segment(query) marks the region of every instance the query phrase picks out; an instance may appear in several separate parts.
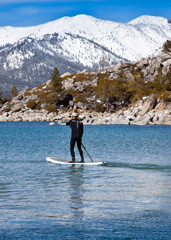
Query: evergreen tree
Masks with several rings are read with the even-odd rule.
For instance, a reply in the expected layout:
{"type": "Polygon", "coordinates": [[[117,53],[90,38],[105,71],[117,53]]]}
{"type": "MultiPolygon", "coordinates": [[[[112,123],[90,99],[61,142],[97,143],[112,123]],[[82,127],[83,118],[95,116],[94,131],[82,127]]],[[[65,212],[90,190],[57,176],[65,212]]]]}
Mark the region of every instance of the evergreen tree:
{"type": "Polygon", "coordinates": [[[167,40],[163,45],[162,52],[166,53],[171,54],[171,41],[167,40]]]}
{"type": "Polygon", "coordinates": [[[129,91],[131,96],[132,102],[135,102],[138,98],[142,99],[144,97],[142,96],[147,96],[151,93],[151,89],[150,84],[147,83],[141,73],[140,75],[139,72],[134,71],[133,80],[132,78],[129,82],[129,91]]]}
{"type": "Polygon", "coordinates": [[[12,88],[11,89],[11,96],[13,97],[17,96],[18,92],[18,91],[15,85],[13,84],[12,88]]]}
{"type": "Polygon", "coordinates": [[[155,76],[153,84],[153,92],[155,93],[159,93],[163,92],[167,90],[166,81],[166,75],[163,75],[162,73],[162,69],[163,68],[159,67],[158,72],[159,73],[155,76]]]}
{"type": "Polygon", "coordinates": [[[115,81],[115,82],[111,88],[110,89],[111,93],[113,96],[113,97],[116,101],[123,102],[127,99],[129,98],[128,85],[124,71],[121,68],[118,73],[118,77],[115,81]]]}
{"type": "Polygon", "coordinates": [[[54,102],[56,106],[59,103],[61,94],[62,94],[62,82],[61,84],[62,79],[61,79],[58,69],[55,67],[53,72],[51,76],[51,89],[53,98],[53,102],[54,102]]]}
{"type": "Polygon", "coordinates": [[[61,93],[62,89],[61,77],[60,76],[58,69],[55,67],[53,72],[51,76],[51,89],[52,91],[57,93],[61,93]]]}
{"type": "Polygon", "coordinates": [[[94,88],[96,92],[97,96],[97,98],[100,98],[106,106],[106,109],[108,112],[109,108],[110,94],[109,87],[109,83],[108,76],[105,76],[104,78],[104,74],[99,74],[99,82],[98,86],[94,88]]]}

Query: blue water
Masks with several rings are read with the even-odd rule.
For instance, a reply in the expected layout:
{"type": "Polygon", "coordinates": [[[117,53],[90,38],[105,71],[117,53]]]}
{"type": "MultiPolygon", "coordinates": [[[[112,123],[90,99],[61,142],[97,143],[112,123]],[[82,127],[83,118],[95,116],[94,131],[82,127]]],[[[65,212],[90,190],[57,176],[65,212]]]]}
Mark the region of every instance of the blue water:
{"type": "MultiPolygon", "coordinates": [[[[0,239],[48,239],[155,239],[171,239],[171,126],[130,126],[118,125],[84,126],[83,143],[94,161],[106,161],[106,165],[94,166],[74,166],[52,164],[46,161],[47,156],[61,157],[70,159],[69,147],[70,135],[70,128],[66,126],[49,126],[47,122],[4,123],[0,122],[0,239]]],[[[80,160],[79,154],[76,149],[76,159],[80,160]]],[[[90,161],[89,157],[85,154],[85,160],[90,161]]]]}

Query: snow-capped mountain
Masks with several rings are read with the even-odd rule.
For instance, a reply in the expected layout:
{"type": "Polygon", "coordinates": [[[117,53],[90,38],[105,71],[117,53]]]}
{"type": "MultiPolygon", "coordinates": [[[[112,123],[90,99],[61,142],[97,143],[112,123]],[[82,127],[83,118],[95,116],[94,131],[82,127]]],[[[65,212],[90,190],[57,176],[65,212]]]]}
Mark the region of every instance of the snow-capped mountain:
{"type": "Polygon", "coordinates": [[[142,16],[128,23],[119,23],[97,19],[86,15],[80,15],[73,17],[65,17],[55,21],[40,25],[31,27],[0,27],[0,84],[3,92],[10,91],[12,83],[16,85],[18,89],[29,87],[33,87],[47,81],[53,71],[54,67],[58,68],[61,74],[65,72],[77,73],[85,68],[92,69],[99,69],[101,58],[105,55],[106,59],[109,64],[115,64],[121,61],[136,61],[143,57],[151,56],[156,54],[160,51],[163,44],[166,40],[171,39],[171,27],[166,18],[149,16],[142,16]]]}

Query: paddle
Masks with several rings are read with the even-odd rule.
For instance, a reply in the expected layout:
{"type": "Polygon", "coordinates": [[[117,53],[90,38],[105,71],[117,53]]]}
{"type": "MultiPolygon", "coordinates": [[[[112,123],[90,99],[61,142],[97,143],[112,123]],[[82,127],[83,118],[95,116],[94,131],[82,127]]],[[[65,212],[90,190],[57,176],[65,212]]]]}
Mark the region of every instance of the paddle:
{"type": "Polygon", "coordinates": [[[92,162],[94,162],[88,152],[82,142],[81,144],[88,155],[92,162]]]}

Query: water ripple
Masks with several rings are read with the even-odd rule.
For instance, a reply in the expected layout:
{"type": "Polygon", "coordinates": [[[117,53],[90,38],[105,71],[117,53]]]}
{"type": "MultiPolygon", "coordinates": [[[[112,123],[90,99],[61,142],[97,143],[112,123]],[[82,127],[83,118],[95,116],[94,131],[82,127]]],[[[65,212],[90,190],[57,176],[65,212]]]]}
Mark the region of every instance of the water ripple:
{"type": "MultiPolygon", "coordinates": [[[[171,128],[167,126],[121,126],[117,125],[93,126],[85,126],[83,143],[94,161],[105,161],[106,164],[98,166],[64,166],[46,162],[46,156],[52,156],[70,159],[69,145],[70,137],[70,129],[65,126],[50,126],[46,123],[31,123],[0,123],[0,131],[1,135],[0,148],[0,239],[22,240],[43,239],[49,240],[54,239],[143,239],[170,240],[171,232],[171,164],[170,160],[171,152],[170,144],[171,140],[171,128]]],[[[85,161],[91,161],[85,152],[85,161]]],[[[76,159],[80,155],[76,149],[76,159]]]]}
{"type": "Polygon", "coordinates": [[[104,166],[107,167],[122,168],[127,168],[139,170],[156,170],[160,171],[165,170],[171,170],[171,165],[164,165],[148,164],[130,164],[126,163],[114,162],[107,162],[109,163],[105,163],[104,166]]]}

